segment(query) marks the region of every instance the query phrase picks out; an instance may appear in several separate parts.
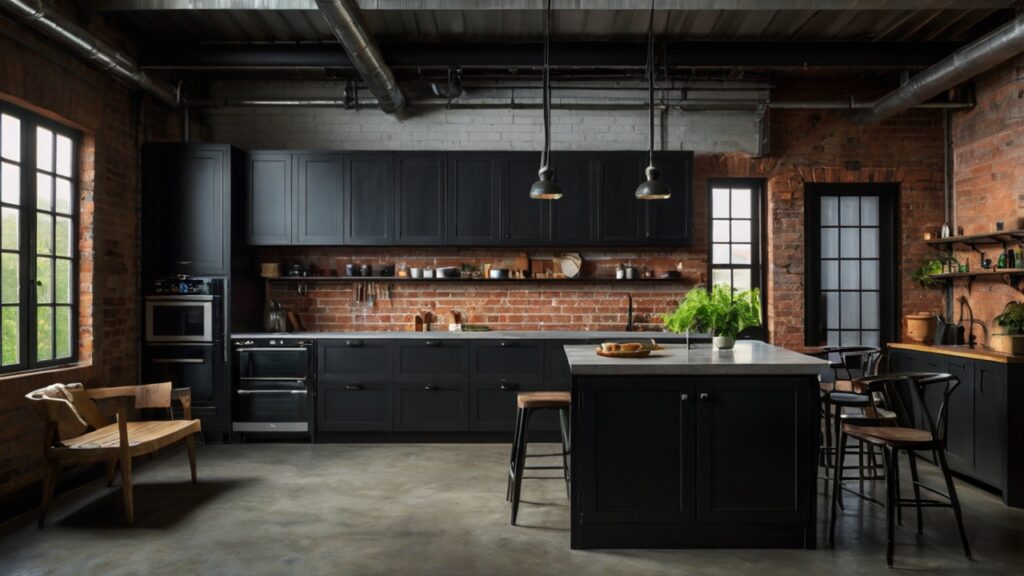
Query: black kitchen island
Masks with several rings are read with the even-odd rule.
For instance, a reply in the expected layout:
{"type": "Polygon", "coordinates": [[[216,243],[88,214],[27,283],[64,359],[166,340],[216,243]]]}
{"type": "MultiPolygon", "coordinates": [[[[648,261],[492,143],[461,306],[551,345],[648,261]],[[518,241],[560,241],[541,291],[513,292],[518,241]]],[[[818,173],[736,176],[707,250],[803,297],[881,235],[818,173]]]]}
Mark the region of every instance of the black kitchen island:
{"type": "Polygon", "coordinates": [[[818,379],[828,362],[756,341],[740,341],[732,351],[715,351],[708,345],[670,344],[647,359],[612,359],[596,356],[594,346],[565,346],[572,376],[571,548],[815,548],[815,487],[819,424],[818,379]]]}

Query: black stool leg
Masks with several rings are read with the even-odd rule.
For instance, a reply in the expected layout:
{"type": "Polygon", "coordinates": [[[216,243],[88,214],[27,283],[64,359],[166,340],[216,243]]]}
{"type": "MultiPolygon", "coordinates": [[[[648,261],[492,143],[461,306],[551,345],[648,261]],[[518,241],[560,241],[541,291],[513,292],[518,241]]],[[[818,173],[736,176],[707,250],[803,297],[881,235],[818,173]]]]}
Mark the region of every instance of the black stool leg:
{"type": "Polygon", "coordinates": [[[838,512],[837,508],[842,508],[841,492],[842,470],[842,461],[845,450],[847,440],[847,436],[840,428],[840,433],[837,439],[836,465],[832,479],[833,481],[833,491],[832,495],[830,525],[829,539],[830,543],[834,543],[835,539],[835,529],[837,521],[838,512]]]}
{"type": "MultiPolygon", "coordinates": [[[[836,452],[834,461],[833,474],[842,481],[843,476],[843,468],[845,464],[846,448],[846,444],[840,445],[840,440],[843,436],[842,432],[841,407],[837,407],[830,403],[828,409],[830,413],[834,407],[836,413],[832,415],[833,429],[832,437],[834,441],[833,448],[836,452]]],[[[838,504],[840,510],[844,510],[844,503],[840,497],[838,504]]],[[[841,489],[837,483],[837,489],[841,489]]]]}
{"type": "Polygon", "coordinates": [[[533,410],[526,408],[522,410],[522,433],[519,443],[518,441],[512,497],[511,525],[515,526],[516,522],[520,500],[522,479],[523,480],[528,440],[528,433],[529,419],[533,410]]]}
{"type": "Polygon", "coordinates": [[[921,499],[921,495],[918,471],[916,461],[916,455],[914,451],[908,450],[907,452],[909,461],[909,465],[913,484],[913,490],[916,506],[917,534],[923,534],[923,521],[921,499]]]}
{"type": "Polygon", "coordinates": [[[832,426],[831,403],[826,395],[822,400],[824,409],[825,447],[824,465],[826,478],[828,477],[831,464],[829,457],[834,449],[832,430],[832,426]]]}
{"type": "Polygon", "coordinates": [[[888,567],[892,568],[894,559],[894,540],[896,509],[898,509],[896,502],[896,484],[898,480],[894,472],[894,468],[898,466],[898,451],[894,448],[886,447],[885,451],[886,471],[886,486],[887,490],[886,501],[887,538],[886,555],[886,559],[888,567]]]}
{"type": "Polygon", "coordinates": [[[569,470],[568,457],[570,450],[568,411],[567,409],[559,409],[559,415],[562,444],[563,475],[565,480],[567,494],[567,498],[571,499],[569,470]]]}
{"type": "Polygon", "coordinates": [[[522,409],[517,407],[514,429],[514,434],[511,451],[507,476],[507,486],[506,501],[510,501],[512,496],[513,479],[516,474],[516,462],[518,451],[518,446],[522,432],[522,409]]]}
{"type": "Polygon", "coordinates": [[[896,509],[896,517],[897,525],[901,526],[903,525],[902,514],[902,507],[898,503],[901,497],[901,491],[899,465],[899,451],[894,448],[893,453],[894,465],[892,469],[892,473],[894,486],[895,498],[897,502],[896,509]]]}
{"type": "Polygon", "coordinates": [[[950,500],[955,516],[965,555],[969,559],[973,558],[972,557],[963,521],[961,509],[953,480],[947,464],[943,450],[937,450],[938,461],[945,480],[950,500]]]}

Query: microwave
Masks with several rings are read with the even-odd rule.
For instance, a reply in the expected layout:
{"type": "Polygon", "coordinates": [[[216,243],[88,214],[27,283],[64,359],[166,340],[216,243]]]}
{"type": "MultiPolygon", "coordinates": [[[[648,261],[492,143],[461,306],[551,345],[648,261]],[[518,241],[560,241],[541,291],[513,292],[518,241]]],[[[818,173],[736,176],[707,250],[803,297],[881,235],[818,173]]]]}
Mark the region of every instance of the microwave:
{"type": "Polygon", "coordinates": [[[221,297],[216,295],[181,294],[173,295],[148,295],[145,300],[145,342],[150,343],[164,343],[213,342],[223,339],[222,307],[220,301],[221,297]]]}

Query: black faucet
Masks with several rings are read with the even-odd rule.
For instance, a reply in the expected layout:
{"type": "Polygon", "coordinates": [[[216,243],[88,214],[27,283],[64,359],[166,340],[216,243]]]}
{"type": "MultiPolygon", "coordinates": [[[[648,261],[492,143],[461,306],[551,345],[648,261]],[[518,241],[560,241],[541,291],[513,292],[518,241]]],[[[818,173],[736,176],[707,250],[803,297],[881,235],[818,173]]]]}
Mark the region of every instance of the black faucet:
{"type": "Polygon", "coordinates": [[[627,293],[627,318],[626,331],[631,333],[634,329],[633,322],[633,299],[630,293],[627,293]]]}
{"type": "Polygon", "coordinates": [[[983,337],[987,340],[988,336],[986,324],[982,321],[974,318],[973,310],[965,296],[961,296],[959,300],[960,306],[960,319],[958,324],[961,328],[966,328],[967,333],[966,342],[969,348],[975,348],[977,344],[977,339],[974,333],[974,325],[981,325],[983,332],[983,337]],[[968,326],[964,327],[964,307],[966,307],[969,314],[968,326]]]}

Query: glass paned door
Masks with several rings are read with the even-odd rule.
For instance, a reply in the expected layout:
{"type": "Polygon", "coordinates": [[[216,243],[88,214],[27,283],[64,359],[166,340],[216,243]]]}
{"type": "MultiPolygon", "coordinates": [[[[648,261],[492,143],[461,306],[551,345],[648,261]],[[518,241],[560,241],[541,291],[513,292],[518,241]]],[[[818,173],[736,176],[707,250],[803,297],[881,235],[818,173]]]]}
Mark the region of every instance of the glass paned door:
{"type": "Polygon", "coordinates": [[[818,184],[807,186],[807,321],[806,339],[808,345],[849,346],[863,345],[880,346],[891,339],[895,333],[893,317],[896,296],[893,241],[896,224],[893,207],[896,194],[895,185],[818,184]]]}

